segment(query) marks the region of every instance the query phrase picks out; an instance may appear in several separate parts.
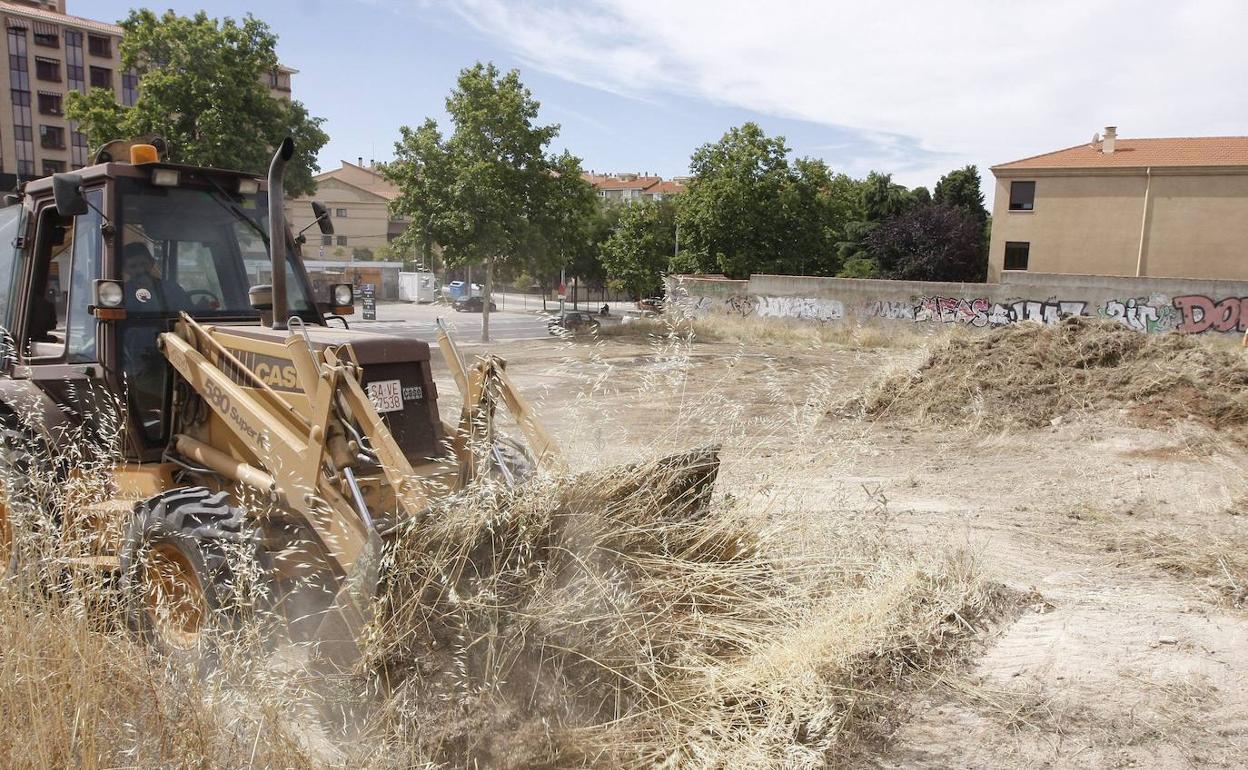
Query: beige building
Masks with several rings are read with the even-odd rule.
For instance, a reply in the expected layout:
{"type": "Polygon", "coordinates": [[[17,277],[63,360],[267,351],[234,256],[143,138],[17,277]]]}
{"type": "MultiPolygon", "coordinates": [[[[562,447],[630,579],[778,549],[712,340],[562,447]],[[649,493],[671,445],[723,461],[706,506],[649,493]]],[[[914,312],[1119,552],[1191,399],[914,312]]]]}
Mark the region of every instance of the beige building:
{"type": "Polygon", "coordinates": [[[326,205],[336,234],[324,237],[316,227],[309,228],[306,234],[308,240],[304,252],[306,256],[325,259],[350,259],[355,249],[366,248],[375,254],[379,247],[387,245],[402,233],[406,226],[405,220],[392,218],[388,206],[398,195],[396,187],[372,168],[364,165],[362,157],[357,163],[342,161],[340,168],[314,176],[317,186],[315,194],[287,201],[287,218],[296,232],[313,223],[310,201],[314,200],[326,205]]]}
{"type": "Polygon", "coordinates": [[[996,185],[987,281],[1000,282],[1003,269],[1045,273],[1248,280],[1248,137],[1152,138],[1136,139],[1118,138],[1115,127],[1108,127],[1090,143],[992,167],[996,185]]]}
{"type": "MultiPolygon", "coordinates": [[[[66,14],[66,0],[0,0],[0,18],[4,23],[6,55],[0,61],[10,87],[10,99],[0,99],[0,188],[11,191],[18,182],[91,164],[87,138],[64,118],[65,96],[72,90],[84,92],[89,88],[104,88],[114,92],[120,104],[133,105],[138,97],[138,75],[121,69],[120,44],[123,29],[117,25],[66,14]]],[[[264,76],[264,81],[275,98],[290,100],[292,69],[282,66],[264,76]]]]}

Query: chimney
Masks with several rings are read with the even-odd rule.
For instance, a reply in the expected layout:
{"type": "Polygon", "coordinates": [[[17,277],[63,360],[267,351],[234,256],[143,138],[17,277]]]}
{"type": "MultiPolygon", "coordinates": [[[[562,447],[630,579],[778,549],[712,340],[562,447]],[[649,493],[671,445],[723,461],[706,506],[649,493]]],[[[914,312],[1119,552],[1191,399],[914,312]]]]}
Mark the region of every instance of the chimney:
{"type": "Polygon", "coordinates": [[[1116,134],[1116,126],[1105,126],[1102,141],[1102,153],[1106,155],[1111,155],[1115,152],[1116,134]]]}
{"type": "Polygon", "coordinates": [[[362,167],[363,167],[363,157],[361,156],[357,156],[357,166],[362,167]]]}

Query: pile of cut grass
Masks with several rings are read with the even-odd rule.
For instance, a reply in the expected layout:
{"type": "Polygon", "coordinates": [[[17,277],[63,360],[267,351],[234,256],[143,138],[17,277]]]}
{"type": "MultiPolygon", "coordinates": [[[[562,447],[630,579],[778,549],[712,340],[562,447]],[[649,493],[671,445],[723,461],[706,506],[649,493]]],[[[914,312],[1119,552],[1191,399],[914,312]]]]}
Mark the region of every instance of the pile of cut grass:
{"type": "Polygon", "coordinates": [[[1164,422],[1191,417],[1217,429],[1248,425],[1248,361],[1239,350],[1179,334],[1143,334],[1114,322],[1073,316],[1055,325],[1024,323],[1009,325],[982,335],[951,337],[933,346],[917,370],[892,374],[873,384],[851,403],[868,416],[911,415],[944,423],[984,425],[994,427],[1035,427],[1051,423],[1055,418],[1110,406],[1129,407],[1136,418],[1145,422],[1164,422]]]}
{"type": "Polygon", "coordinates": [[[513,768],[578,767],[818,767],[886,736],[896,711],[893,696],[913,675],[957,655],[1007,603],[1003,589],[982,579],[968,554],[956,550],[919,553],[895,542],[869,517],[806,510],[786,511],[783,527],[762,530],[750,502],[716,499],[705,511],[690,508],[669,463],[543,480],[508,493],[489,489],[455,499],[403,533],[397,545],[388,596],[370,645],[372,663],[390,690],[381,707],[389,745],[413,766],[513,768]],[[807,527],[818,519],[818,536],[807,527]]]}

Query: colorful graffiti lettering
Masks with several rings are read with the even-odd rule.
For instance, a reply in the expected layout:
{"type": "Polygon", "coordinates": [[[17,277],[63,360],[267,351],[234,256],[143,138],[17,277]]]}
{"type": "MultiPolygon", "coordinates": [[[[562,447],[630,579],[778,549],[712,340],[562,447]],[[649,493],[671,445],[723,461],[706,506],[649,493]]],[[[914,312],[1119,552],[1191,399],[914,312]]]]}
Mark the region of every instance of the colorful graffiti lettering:
{"type": "Polygon", "coordinates": [[[1173,304],[1180,316],[1177,330],[1184,333],[1194,334],[1203,333],[1211,330],[1219,332],[1248,332],[1248,297],[1231,297],[1216,301],[1204,295],[1185,295],[1173,298],[1173,304]]]}
{"type": "Polygon", "coordinates": [[[915,322],[963,323],[978,327],[984,326],[988,323],[989,301],[985,298],[966,299],[936,296],[938,297],[918,297],[912,311],[915,322]]]}
{"type": "Polygon", "coordinates": [[[1018,299],[1002,304],[991,304],[987,298],[966,299],[945,297],[921,297],[914,306],[914,321],[919,322],[962,323],[976,327],[997,326],[1027,320],[1053,324],[1068,316],[1084,314],[1087,302],[1050,300],[1042,301],[1018,299]]]}
{"type": "Polygon", "coordinates": [[[1167,297],[1163,295],[1154,295],[1148,298],[1144,297],[1108,300],[1098,311],[1099,315],[1104,318],[1117,321],[1127,327],[1137,331],[1156,332],[1172,330],[1177,324],[1177,313],[1167,297]]]}

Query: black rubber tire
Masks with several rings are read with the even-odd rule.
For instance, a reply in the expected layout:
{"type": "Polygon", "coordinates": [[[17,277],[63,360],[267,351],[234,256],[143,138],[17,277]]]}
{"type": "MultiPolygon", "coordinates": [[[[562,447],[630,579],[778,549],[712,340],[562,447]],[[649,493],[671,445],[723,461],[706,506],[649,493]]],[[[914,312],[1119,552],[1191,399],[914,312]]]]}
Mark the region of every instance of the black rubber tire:
{"type": "Polygon", "coordinates": [[[202,487],[186,487],[165,492],[137,505],[120,557],[122,585],[127,621],[131,629],[160,652],[169,655],[190,654],[209,662],[215,657],[222,634],[236,630],[258,610],[265,608],[264,596],[254,603],[239,595],[231,560],[241,556],[254,559],[262,578],[259,591],[268,591],[272,572],[270,560],[258,536],[245,530],[245,511],[230,504],[228,493],[211,491],[202,487]],[[162,633],[149,607],[148,588],[144,579],[146,558],[155,551],[181,558],[197,582],[203,605],[203,624],[193,644],[162,633]]]}
{"type": "Polygon", "coordinates": [[[15,506],[31,505],[29,484],[33,458],[31,451],[33,447],[31,438],[23,431],[12,426],[15,421],[14,416],[6,414],[0,417],[0,483],[4,488],[0,492],[5,498],[0,502],[5,508],[2,514],[5,518],[4,528],[8,531],[0,537],[7,537],[8,543],[0,543],[0,581],[15,575],[18,569],[20,552],[19,541],[20,534],[13,525],[13,510],[15,506]]]}

